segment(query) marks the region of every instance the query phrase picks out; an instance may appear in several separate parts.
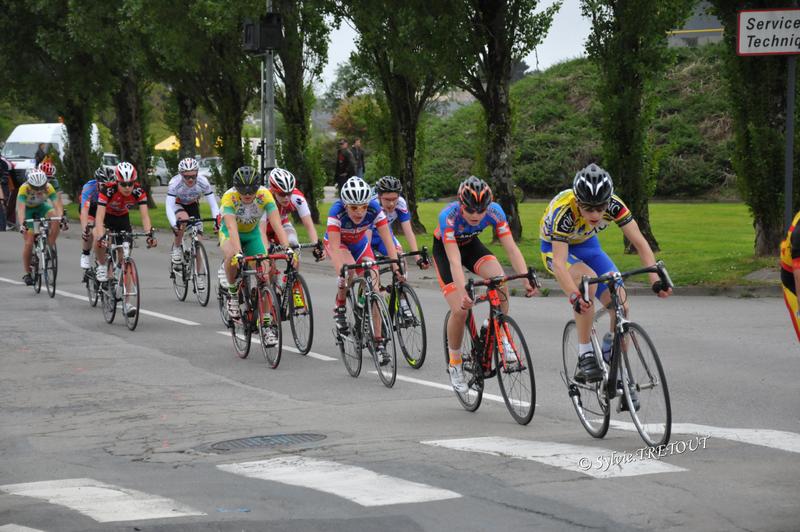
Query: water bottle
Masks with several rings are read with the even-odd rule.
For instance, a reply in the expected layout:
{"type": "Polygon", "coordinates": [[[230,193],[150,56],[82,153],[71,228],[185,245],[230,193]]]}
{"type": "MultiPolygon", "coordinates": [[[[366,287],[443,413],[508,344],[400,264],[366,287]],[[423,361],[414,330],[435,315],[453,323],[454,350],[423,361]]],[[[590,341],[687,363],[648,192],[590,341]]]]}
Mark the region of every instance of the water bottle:
{"type": "Polygon", "coordinates": [[[609,330],[604,336],[602,342],[602,355],[605,362],[609,363],[611,355],[612,345],[613,339],[613,335],[609,330]]]}

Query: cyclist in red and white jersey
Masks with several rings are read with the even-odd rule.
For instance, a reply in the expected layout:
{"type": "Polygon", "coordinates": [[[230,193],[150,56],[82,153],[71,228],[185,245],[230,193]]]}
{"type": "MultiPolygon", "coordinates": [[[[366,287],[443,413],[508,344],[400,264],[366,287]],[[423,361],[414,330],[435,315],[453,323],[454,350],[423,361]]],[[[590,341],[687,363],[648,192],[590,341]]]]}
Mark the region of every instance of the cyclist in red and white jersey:
{"type": "MultiPolygon", "coordinates": [[[[304,226],[311,242],[319,245],[314,250],[314,256],[318,259],[322,258],[324,252],[313,222],[308,202],[302,192],[296,188],[296,180],[294,175],[287,170],[275,167],[268,173],[268,187],[274,198],[280,215],[282,225],[291,245],[295,246],[299,244],[298,234],[290,220],[290,214],[296,212],[304,226]]],[[[266,233],[270,243],[277,243],[277,238],[273,229],[262,220],[262,227],[266,226],[266,233]]]]}

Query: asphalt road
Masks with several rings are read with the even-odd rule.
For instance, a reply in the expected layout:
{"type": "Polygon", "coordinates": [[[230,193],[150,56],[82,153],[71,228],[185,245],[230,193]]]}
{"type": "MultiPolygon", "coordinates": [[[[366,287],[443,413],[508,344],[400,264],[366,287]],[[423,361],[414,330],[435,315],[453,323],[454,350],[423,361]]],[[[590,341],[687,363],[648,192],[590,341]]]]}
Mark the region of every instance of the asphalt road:
{"type": "MultiPolygon", "coordinates": [[[[578,422],[559,376],[561,331],[571,312],[563,297],[512,300],[511,313],[521,323],[534,358],[537,391],[535,416],[529,426],[517,426],[502,403],[486,398],[477,413],[464,412],[449,389],[440,339],[446,305],[440,293],[424,282],[418,290],[428,323],[428,359],[419,371],[399,362],[398,380],[393,389],[383,387],[368,359],[358,380],[347,376],[332,337],[333,274],[322,265],[305,269],[315,305],[316,329],[312,357],[285,351],[278,370],[268,369],[256,344],[248,360],[237,359],[213,302],[208,308],[175,299],[167,273],[169,243],[134,251],[142,281],[142,307],[159,315],[143,314],[136,332],[127,331],[119,316],[111,326],[84,299],[75,233],[60,240],[59,292],[53,300],[19,284],[21,239],[17,233],[0,233],[0,531],[169,530],[384,530],[388,531],[449,530],[797,530],[800,525],[800,352],[780,298],[674,297],[664,301],[651,296],[632,297],[633,319],[645,326],[662,355],[672,399],[674,447],[667,457],[648,457],[626,414],[611,414],[615,425],[603,440],[591,439],[578,422]],[[211,446],[231,439],[298,433],[319,435],[301,443],[225,452],[211,446]],[[631,458],[630,463],[605,467],[613,452],[631,458]]],[[[212,265],[218,262],[218,249],[208,242],[212,265]]],[[[487,392],[500,394],[493,382],[487,392]]]]}

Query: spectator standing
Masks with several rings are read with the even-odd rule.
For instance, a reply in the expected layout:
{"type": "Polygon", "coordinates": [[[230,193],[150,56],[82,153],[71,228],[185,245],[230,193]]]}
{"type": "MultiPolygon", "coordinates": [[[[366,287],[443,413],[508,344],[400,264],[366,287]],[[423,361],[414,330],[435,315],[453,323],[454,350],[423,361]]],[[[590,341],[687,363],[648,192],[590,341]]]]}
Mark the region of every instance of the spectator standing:
{"type": "Polygon", "coordinates": [[[349,148],[348,142],[344,139],[340,139],[338,142],[339,146],[337,153],[337,157],[335,173],[335,183],[337,187],[337,190],[341,190],[342,185],[351,177],[356,175],[357,168],[355,158],[352,151],[349,148]]]}
{"type": "Polygon", "coordinates": [[[35,160],[37,169],[39,165],[43,162],[47,155],[46,149],[46,143],[40,143],[37,150],[35,154],[35,160]]]}
{"type": "Polygon", "coordinates": [[[356,137],[354,140],[353,146],[351,150],[353,154],[355,161],[356,171],[355,175],[363,179],[365,171],[365,155],[364,150],[361,144],[361,138],[356,137]]]}

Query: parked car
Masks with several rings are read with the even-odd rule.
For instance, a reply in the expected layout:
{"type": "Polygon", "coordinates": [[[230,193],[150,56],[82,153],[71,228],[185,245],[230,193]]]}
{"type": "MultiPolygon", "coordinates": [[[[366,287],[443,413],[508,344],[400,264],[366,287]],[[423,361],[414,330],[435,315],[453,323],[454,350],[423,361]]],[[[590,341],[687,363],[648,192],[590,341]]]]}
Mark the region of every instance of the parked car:
{"type": "Polygon", "coordinates": [[[147,171],[147,174],[152,184],[164,186],[168,185],[172,175],[169,170],[163,157],[159,157],[151,156],[147,171]]]}
{"type": "Polygon", "coordinates": [[[211,182],[213,182],[212,174],[215,168],[221,175],[223,172],[223,161],[221,157],[205,157],[199,160],[199,170],[198,175],[204,176],[211,182]]]}
{"type": "Polygon", "coordinates": [[[107,152],[102,154],[101,163],[104,168],[109,175],[113,173],[116,166],[120,162],[119,158],[116,154],[107,152]]]}

